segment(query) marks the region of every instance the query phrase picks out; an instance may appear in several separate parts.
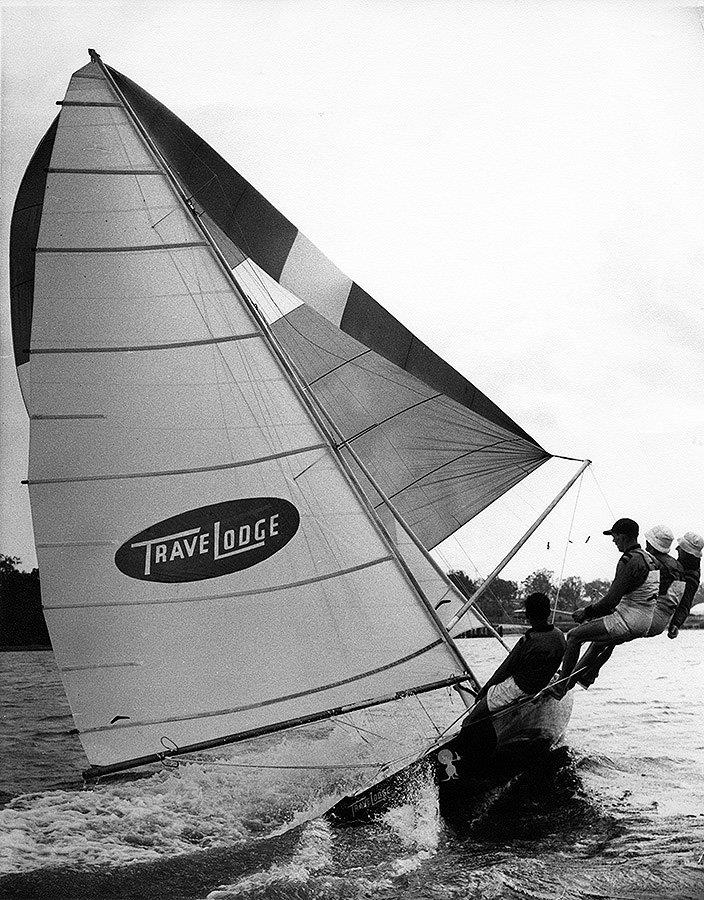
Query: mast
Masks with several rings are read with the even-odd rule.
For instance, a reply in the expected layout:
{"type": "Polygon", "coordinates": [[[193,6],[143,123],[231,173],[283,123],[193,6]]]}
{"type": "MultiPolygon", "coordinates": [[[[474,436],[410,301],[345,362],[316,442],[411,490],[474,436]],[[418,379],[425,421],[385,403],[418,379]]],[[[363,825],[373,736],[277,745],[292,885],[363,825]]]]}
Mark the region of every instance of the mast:
{"type": "Polygon", "coordinates": [[[371,505],[342,454],[338,443],[330,432],[328,416],[324,420],[319,411],[319,404],[312,402],[312,397],[289,357],[276,339],[261,313],[242,289],[219,247],[185,195],[170,166],[154,143],[97,52],[89,48],[90,59],[98,64],[105,78],[120,99],[140,135],[163,168],[186,213],[197,228],[206,238],[223,272],[258,325],[301,399],[305,404],[331,450],[376,526],[405,576],[412,585],[427,614],[475,688],[479,690],[479,684],[454,640],[449,634],[411,569],[398,551],[386,528],[371,505]]]}

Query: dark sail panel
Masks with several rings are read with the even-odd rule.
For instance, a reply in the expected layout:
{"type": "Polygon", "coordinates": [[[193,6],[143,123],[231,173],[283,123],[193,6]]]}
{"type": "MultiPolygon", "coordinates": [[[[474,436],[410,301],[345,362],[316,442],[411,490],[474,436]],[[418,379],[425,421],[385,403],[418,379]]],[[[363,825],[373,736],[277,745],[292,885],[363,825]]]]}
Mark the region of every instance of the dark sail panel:
{"type": "Polygon", "coordinates": [[[188,193],[203,207],[208,215],[225,234],[231,240],[273,277],[278,279],[294,242],[298,230],[202,139],[169,110],[136,84],[115,70],[109,68],[110,73],[188,193]]]}
{"type": "Polygon", "coordinates": [[[344,331],[427,384],[487,419],[535,444],[534,440],[494,403],[452,367],[417,338],[357,284],[353,284],[340,327],[344,331]]]}
{"type": "Polygon", "coordinates": [[[20,185],[12,217],[10,236],[10,295],[13,341],[16,365],[20,366],[28,361],[29,355],[34,294],[35,266],[35,250],[40,227],[49,162],[51,158],[58,122],[58,115],[38,145],[20,185]]]}

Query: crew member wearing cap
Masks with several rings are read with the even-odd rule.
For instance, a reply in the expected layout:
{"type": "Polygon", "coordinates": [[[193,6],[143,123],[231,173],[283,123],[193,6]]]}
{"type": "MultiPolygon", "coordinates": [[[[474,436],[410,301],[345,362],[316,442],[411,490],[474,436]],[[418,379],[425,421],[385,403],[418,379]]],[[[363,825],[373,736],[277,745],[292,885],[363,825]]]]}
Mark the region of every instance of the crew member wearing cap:
{"type": "MultiPolygon", "coordinates": [[[[673,584],[683,578],[683,573],[679,562],[668,554],[674,538],[672,530],[665,526],[652,526],[645,534],[646,542],[646,551],[656,559],[660,566],[658,598],[655,606],[651,623],[646,636],[651,637],[661,634],[667,627],[676,606],[668,596],[668,592],[673,584]]],[[[591,643],[580,659],[575,671],[574,681],[579,683],[586,688],[592,685],[598,676],[601,669],[611,656],[616,644],[591,643]]]]}
{"type": "Polygon", "coordinates": [[[640,547],[638,542],[639,526],[633,519],[621,518],[603,534],[610,535],[621,554],[611,587],[601,599],[574,612],[573,617],[580,625],[568,632],[566,649],[557,682],[542,694],[562,698],[575,682],[571,677],[578,661],[581,645],[588,641],[611,647],[615,645],[646,636],[651,625],[659,589],[660,565],[653,555],[640,547]]]}
{"type": "Polygon", "coordinates": [[[688,616],[697,590],[700,582],[700,570],[702,553],[704,549],[704,537],[692,531],[686,533],[677,542],[678,561],[682,574],[679,578],[674,580],[667,591],[667,597],[670,602],[668,609],[670,613],[674,610],[668,626],[668,638],[676,638],[682,625],[688,616]]]}

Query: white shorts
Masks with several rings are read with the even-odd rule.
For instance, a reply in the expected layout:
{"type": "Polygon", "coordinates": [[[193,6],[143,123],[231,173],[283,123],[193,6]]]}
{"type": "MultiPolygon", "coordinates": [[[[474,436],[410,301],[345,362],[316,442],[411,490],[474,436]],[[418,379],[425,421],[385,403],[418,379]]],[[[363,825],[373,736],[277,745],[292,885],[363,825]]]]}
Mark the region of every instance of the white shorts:
{"type": "Polygon", "coordinates": [[[531,696],[519,688],[511,675],[506,680],[490,687],[487,692],[486,696],[488,711],[495,712],[509,705],[514,702],[531,696]]]}
{"type": "Polygon", "coordinates": [[[653,620],[654,607],[629,607],[618,607],[609,615],[603,617],[603,623],[610,636],[620,643],[646,636],[653,620]]]}

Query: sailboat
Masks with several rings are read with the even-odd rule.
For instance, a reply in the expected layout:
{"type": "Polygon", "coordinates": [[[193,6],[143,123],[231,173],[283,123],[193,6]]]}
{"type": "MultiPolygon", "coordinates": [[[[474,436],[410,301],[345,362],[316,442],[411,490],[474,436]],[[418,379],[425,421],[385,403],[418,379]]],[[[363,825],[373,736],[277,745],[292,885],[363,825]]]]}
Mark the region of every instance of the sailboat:
{"type": "MultiPolygon", "coordinates": [[[[455,635],[488,625],[474,599],[462,596],[429,551],[549,459],[551,455],[470,382],[441,359],[328,259],[237,172],[175,115],[90,50],[90,62],[73,74],[56,118],[37,147],[19,189],[11,226],[11,299],[17,372],[30,420],[29,488],[45,615],[61,677],[93,779],[182,757],[212,760],[227,748],[243,748],[237,762],[263,767],[286,756],[289,770],[345,776],[343,794],[366,796],[389,777],[440,748],[455,734],[481,683],[455,635]]],[[[524,709],[505,733],[509,741],[538,733],[556,740],[569,718],[569,699],[524,709]]]]}

